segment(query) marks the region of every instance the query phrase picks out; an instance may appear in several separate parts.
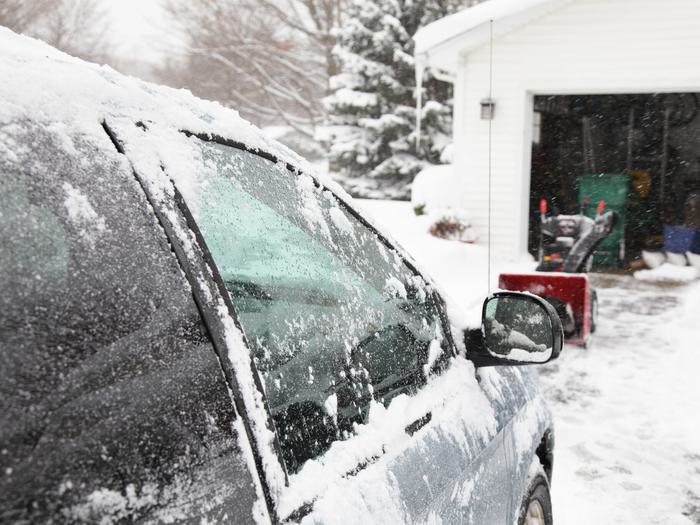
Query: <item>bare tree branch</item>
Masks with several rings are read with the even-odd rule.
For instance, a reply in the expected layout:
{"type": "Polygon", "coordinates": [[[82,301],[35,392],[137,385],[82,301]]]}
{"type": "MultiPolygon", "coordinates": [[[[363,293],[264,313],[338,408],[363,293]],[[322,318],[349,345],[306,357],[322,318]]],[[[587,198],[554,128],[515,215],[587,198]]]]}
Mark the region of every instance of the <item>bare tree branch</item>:
{"type": "Polygon", "coordinates": [[[54,2],[51,0],[2,0],[0,3],[0,25],[5,26],[16,32],[21,33],[25,32],[28,28],[37,22],[49,10],[54,2]]]}
{"type": "Polygon", "coordinates": [[[110,53],[110,46],[106,38],[107,26],[104,10],[97,0],[0,0],[0,24],[15,30],[43,40],[53,46],[74,56],[93,61],[106,60],[110,53]]]}
{"type": "Polygon", "coordinates": [[[310,136],[317,122],[323,118],[325,110],[321,101],[328,92],[328,77],[338,69],[331,51],[335,41],[332,32],[340,0],[201,0],[195,3],[188,0],[167,0],[166,7],[171,19],[190,41],[181,64],[169,64],[161,73],[161,78],[169,83],[188,87],[200,95],[218,100],[234,107],[244,116],[261,125],[282,122],[310,136]]]}

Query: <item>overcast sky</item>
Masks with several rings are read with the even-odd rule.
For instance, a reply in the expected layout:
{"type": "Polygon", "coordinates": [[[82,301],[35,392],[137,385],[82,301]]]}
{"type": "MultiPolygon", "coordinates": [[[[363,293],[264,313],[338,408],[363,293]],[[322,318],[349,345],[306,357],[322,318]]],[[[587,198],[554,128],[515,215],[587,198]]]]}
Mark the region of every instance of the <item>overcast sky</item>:
{"type": "Polygon", "coordinates": [[[119,57],[140,59],[150,62],[159,62],[170,49],[171,51],[178,40],[168,29],[168,22],[162,4],[164,0],[101,0],[110,16],[113,33],[111,40],[115,43],[117,53],[119,57]]]}

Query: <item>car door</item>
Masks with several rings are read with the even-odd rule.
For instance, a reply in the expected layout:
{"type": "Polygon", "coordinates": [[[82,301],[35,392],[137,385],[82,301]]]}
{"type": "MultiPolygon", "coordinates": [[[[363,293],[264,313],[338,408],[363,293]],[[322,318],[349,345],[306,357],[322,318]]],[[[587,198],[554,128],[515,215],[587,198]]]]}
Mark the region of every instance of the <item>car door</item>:
{"type": "Polygon", "coordinates": [[[94,135],[72,134],[61,124],[18,120],[0,124],[0,412],[0,523],[177,523],[198,521],[255,523],[261,515],[256,468],[248,462],[251,450],[241,419],[233,407],[217,355],[185,276],[136,179],[95,123],[94,135]]]}
{"type": "MultiPolygon", "coordinates": [[[[503,427],[504,443],[507,454],[512,488],[510,494],[512,519],[516,518],[526,488],[533,463],[542,463],[546,471],[551,475],[553,442],[553,430],[551,426],[552,417],[549,409],[539,389],[537,372],[531,367],[495,367],[488,369],[480,369],[480,373],[489,374],[490,394],[498,405],[504,405],[500,411],[503,427]]],[[[486,382],[482,376],[482,385],[486,382]]]]}
{"type": "MultiPolygon", "coordinates": [[[[276,462],[263,461],[262,468],[280,519],[310,522],[405,522],[504,523],[509,512],[509,485],[505,449],[494,408],[476,381],[472,364],[455,354],[437,292],[398,251],[334,194],[310,178],[269,157],[230,141],[147,126],[136,132],[133,124],[118,123],[127,153],[146,179],[163,168],[181,190],[183,204],[192,215],[198,241],[204,248],[240,323],[261,380],[279,444],[276,462]],[[274,484],[280,470],[288,473],[283,485],[274,484]]],[[[263,418],[259,407],[247,406],[251,419],[263,418]]]]}

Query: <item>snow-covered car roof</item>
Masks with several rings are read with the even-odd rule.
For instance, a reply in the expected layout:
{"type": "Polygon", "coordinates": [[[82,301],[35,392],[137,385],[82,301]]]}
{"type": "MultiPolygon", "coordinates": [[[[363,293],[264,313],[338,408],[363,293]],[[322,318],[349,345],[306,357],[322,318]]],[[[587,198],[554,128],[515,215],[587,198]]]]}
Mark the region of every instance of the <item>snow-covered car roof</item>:
{"type": "Polygon", "coordinates": [[[100,124],[107,117],[128,117],[135,120],[150,121],[197,133],[212,133],[236,140],[252,150],[262,150],[306,172],[313,172],[311,166],[303,159],[281,144],[265,136],[260,129],[244,119],[234,110],[215,102],[199,99],[187,90],[170,88],[150,83],[121,74],[108,66],[99,66],[70,56],[38,40],[17,34],[6,28],[0,26],[0,103],[0,122],[10,122],[30,118],[41,121],[58,122],[68,127],[68,131],[89,136],[102,132],[100,124]]]}
{"type": "MultiPolygon", "coordinates": [[[[238,112],[219,103],[198,98],[186,89],[176,89],[148,82],[121,74],[108,66],[93,64],[70,56],[38,40],[18,34],[0,26],[0,103],[0,125],[31,119],[73,136],[80,135],[99,146],[108,147],[113,154],[113,146],[102,127],[102,123],[114,119],[123,119],[153,123],[159,127],[183,130],[196,134],[217,135],[241,144],[250,151],[261,151],[312,176],[321,184],[352,208],[356,208],[350,196],[327,175],[317,173],[311,164],[285,146],[265,135],[262,130],[241,117],[238,112]]],[[[363,220],[369,223],[396,247],[401,246],[378,225],[368,213],[362,213],[363,220]]],[[[402,249],[404,257],[415,267],[421,266],[402,249]]],[[[422,272],[432,286],[436,284],[422,272]]],[[[0,140],[0,155],[4,147],[0,140]]],[[[450,296],[441,289],[443,297],[450,296]]],[[[186,173],[182,177],[193,176],[186,173]]]]}
{"type": "MultiPolygon", "coordinates": [[[[264,152],[314,178],[352,208],[352,198],[327,175],[318,173],[310,163],[285,146],[268,136],[260,129],[241,117],[238,112],[219,103],[196,98],[189,90],[171,88],[124,75],[105,65],[101,66],[72,57],[38,40],[18,34],[0,25],[0,105],[0,125],[30,119],[41,122],[68,133],[94,139],[92,142],[112,147],[101,124],[113,118],[152,123],[159,127],[183,130],[196,134],[217,135],[241,144],[248,150],[264,152]]],[[[362,217],[377,230],[381,230],[367,213],[362,217]]],[[[397,247],[397,242],[383,231],[382,235],[397,247]]],[[[3,147],[0,141],[0,154],[3,147]]]]}

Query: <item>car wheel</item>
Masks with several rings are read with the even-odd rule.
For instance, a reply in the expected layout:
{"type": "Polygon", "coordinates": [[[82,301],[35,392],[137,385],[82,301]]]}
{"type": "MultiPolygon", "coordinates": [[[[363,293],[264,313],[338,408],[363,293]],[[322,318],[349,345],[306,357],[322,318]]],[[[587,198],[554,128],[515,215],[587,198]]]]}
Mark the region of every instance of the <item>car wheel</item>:
{"type": "Polygon", "coordinates": [[[518,522],[518,525],[553,525],[553,521],[552,508],[548,481],[545,473],[540,464],[538,471],[530,482],[521,506],[518,522]]]}

